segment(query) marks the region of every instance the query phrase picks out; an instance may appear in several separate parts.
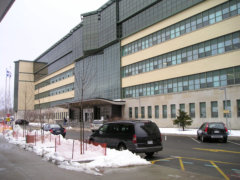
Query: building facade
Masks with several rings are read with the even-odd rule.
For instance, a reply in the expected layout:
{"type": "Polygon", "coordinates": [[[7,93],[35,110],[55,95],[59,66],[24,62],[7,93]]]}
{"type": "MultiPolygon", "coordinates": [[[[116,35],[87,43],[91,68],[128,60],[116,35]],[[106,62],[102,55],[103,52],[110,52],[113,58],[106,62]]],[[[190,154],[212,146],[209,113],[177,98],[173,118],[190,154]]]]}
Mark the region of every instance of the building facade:
{"type": "Polygon", "coordinates": [[[197,128],[205,121],[223,121],[230,129],[240,129],[240,123],[240,22],[240,0],[116,0],[111,0],[95,11],[82,14],[82,22],[74,28],[63,38],[32,62],[16,61],[15,94],[15,111],[20,112],[24,89],[21,85],[23,72],[31,74],[31,85],[34,90],[31,107],[33,109],[47,109],[56,107],[71,119],[78,119],[80,113],[79,106],[83,105],[83,116],[85,121],[102,118],[109,119],[149,119],[155,122],[161,127],[173,127],[173,121],[176,117],[179,109],[186,111],[193,119],[192,127],[197,128]],[[25,70],[20,69],[21,63],[30,63],[31,67],[25,66],[25,70]]]}

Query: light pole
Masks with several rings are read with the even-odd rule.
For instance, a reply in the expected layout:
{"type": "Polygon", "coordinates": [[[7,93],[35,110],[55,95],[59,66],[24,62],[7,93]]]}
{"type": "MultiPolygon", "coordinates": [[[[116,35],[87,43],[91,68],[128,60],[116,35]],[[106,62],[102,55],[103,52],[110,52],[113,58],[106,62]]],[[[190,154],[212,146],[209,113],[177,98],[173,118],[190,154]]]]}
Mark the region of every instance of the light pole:
{"type": "Polygon", "coordinates": [[[230,112],[231,111],[227,110],[227,96],[226,87],[222,87],[224,88],[220,88],[220,90],[224,90],[225,101],[224,99],[225,103],[224,104],[224,111],[223,111],[225,115],[226,119],[226,124],[229,130],[231,130],[230,125],[230,123],[228,121],[228,116],[230,112]]]}

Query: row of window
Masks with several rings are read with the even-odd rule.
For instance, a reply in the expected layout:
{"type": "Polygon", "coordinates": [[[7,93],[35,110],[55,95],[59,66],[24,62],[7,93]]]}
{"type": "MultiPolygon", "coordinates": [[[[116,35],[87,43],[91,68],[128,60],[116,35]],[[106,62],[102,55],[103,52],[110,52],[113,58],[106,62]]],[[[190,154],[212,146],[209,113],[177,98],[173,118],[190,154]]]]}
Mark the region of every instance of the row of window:
{"type": "Polygon", "coordinates": [[[56,95],[64,93],[71,91],[75,90],[74,89],[74,84],[72,83],[73,84],[69,84],[55,89],[41,93],[40,93],[36,95],[35,96],[35,100],[47,97],[56,95]]]}
{"type": "Polygon", "coordinates": [[[72,70],[69,70],[56,76],[45,81],[40,83],[35,86],[35,90],[39,89],[46,86],[57,82],[65,79],[70,77],[74,75],[74,69],[70,69],[72,70]]]}
{"type": "MultiPolygon", "coordinates": [[[[145,106],[141,106],[140,114],[139,111],[139,107],[134,107],[134,117],[133,114],[133,108],[129,106],[129,118],[136,118],[134,119],[142,118],[150,118],[148,119],[155,118],[155,119],[164,118],[162,119],[168,118],[168,114],[167,110],[168,106],[166,105],[162,105],[162,109],[161,118],[160,115],[160,106],[155,104],[154,109],[154,116],[153,118],[152,111],[152,106],[147,106],[147,116],[145,117],[145,106]]],[[[231,102],[232,101],[228,100],[227,101],[223,101],[223,109],[227,111],[223,112],[223,117],[227,118],[225,117],[231,118],[232,116],[231,106],[231,102]]],[[[219,116],[218,101],[212,101],[211,103],[210,101],[211,111],[211,118],[218,118],[219,116]]],[[[199,105],[200,118],[207,118],[206,107],[206,102],[200,102],[199,105]]],[[[189,114],[191,118],[196,118],[196,112],[195,103],[189,103],[189,109],[188,114],[189,114]]],[[[176,118],[177,114],[176,109],[176,104],[171,104],[170,107],[170,117],[172,118],[176,118]]],[[[240,117],[240,100],[237,100],[237,117],[240,117]]],[[[185,108],[185,104],[179,104],[179,109],[182,111],[186,111],[185,108]]]]}
{"type": "Polygon", "coordinates": [[[126,98],[133,97],[133,98],[141,96],[149,96],[154,95],[171,93],[178,92],[208,88],[215,87],[223,87],[228,85],[239,84],[240,84],[240,66],[236,66],[236,67],[224,69],[208,72],[192,75],[165,80],[134,86],[123,88],[122,95],[123,98],[126,98]]]}
{"type": "Polygon", "coordinates": [[[224,3],[220,5],[203,12],[184,20],[168,27],[147,36],[138,40],[123,46],[122,51],[122,56],[124,56],[137,52],[155,45],[177,37],[182,35],[196,30],[203,27],[219,22],[227,18],[240,14],[240,0],[231,0],[228,2],[224,3]]]}
{"type": "Polygon", "coordinates": [[[125,77],[134,75],[146,72],[152,71],[156,69],[160,69],[165,67],[183,63],[186,62],[200,59],[206,57],[224,53],[230,51],[237,49],[240,49],[240,32],[236,32],[227,35],[210,40],[191,46],[184,48],[165,54],[152,58],[133,64],[126,66],[122,68],[122,77],[125,77]]]}

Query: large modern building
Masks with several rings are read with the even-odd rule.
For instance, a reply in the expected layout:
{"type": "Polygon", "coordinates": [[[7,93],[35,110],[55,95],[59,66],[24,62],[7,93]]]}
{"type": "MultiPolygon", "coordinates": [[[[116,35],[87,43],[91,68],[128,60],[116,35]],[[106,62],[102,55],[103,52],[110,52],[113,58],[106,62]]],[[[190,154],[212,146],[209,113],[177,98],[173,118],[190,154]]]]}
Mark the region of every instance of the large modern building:
{"type": "Polygon", "coordinates": [[[176,117],[179,109],[187,112],[193,119],[192,127],[198,127],[205,121],[223,121],[230,129],[240,129],[240,123],[240,0],[110,0],[96,11],[83,14],[81,23],[74,28],[64,37],[33,61],[18,60],[15,64],[15,96],[14,107],[17,116],[22,116],[25,110],[46,110],[53,109],[56,120],[68,116],[72,121],[79,118],[81,103],[83,106],[82,113],[85,121],[90,121],[104,117],[106,119],[149,119],[155,122],[161,127],[173,127],[173,121],[176,117]]]}

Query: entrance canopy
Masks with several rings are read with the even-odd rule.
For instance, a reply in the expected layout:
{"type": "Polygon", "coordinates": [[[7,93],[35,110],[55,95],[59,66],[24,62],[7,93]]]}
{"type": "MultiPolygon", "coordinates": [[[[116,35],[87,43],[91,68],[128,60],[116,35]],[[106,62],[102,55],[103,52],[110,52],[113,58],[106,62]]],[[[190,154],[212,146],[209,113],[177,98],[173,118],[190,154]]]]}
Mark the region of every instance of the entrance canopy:
{"type": "MultiPolygon", "coordinates": [[[[84,100],[81,102],[83,103],[83,107],[102,106],[100,105],[118,105],[122,106],[125,105],[125,101],[120,100],[122,99],[116,100],[112,100],[100,98],[96,98],[92,99],[84,100]]],[[[80,101],[71,101],[73,102],[65,103],[57,106],[60,107],[65,108],[74,107],[78,107],[82,104],[81,103],[80,101]]]]}

